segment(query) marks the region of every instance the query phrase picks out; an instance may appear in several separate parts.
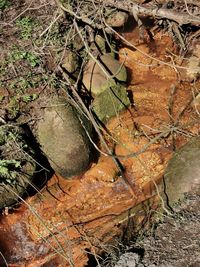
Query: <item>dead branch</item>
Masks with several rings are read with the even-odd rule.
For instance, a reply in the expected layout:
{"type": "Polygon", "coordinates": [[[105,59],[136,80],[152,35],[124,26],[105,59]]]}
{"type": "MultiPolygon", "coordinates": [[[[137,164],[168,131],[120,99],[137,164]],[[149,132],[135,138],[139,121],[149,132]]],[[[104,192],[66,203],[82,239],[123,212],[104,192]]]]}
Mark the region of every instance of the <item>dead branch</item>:
{"type": "MultiPolygon", "coordinates": [[[[113,8],[113,7],[126,12],[139,16],[149,16],[153,17],[157,19],[162,19],[164,18],[173,21],[177,22],[180,25],[189,24],[199,26],[200,24],[200,19],[196,16],[190,12],[187,12],[188,9],[186,5],[186,12],[170,8],[170,9],[165,7],[165,5],[161,6],[161,7],[157,5],[147,4],[140,5],[136,3],[131,0],[122,0],[118,1],[114,0],[107,0],[109,1],[100,0],[98,1],[90,0],[85,3],[86,4],[92,2],[99,6],[99,8],[109,8],[107,7],[113,8]]],[[[56,0],[56,1],[62,10],[68,13],[72,16],[79,20],[82,20],[83,22],[99,29],[101,29],[106,26],[96,23],[95,23],[87,16],[80,16],[76,13],[64,7],[59,0],[56,0]]],[[[185,3],[183,3],[183,8],[185,7],[185,3]]],[[[198,7],[198,5],[194,4],[194,5],[198,7]]]]}
{"type": "Polygon", "coordinates": [[[139,16],[151,16],[158,19],[165,18],[176,22],[180,25],[189,24],[196,25],[200,25],[200,19],[196,17],[194,17],[194,15],[190,13],[180,12],[170,9],[164,8],[166,7],[161,7],[149,5],[140,5],[130,0],[125,0],[117,1],[113,0],[109,0],[103,5],[106,7],[108,6],[117,8],[128,12],[131,13],[137,14],[139,16]]]}

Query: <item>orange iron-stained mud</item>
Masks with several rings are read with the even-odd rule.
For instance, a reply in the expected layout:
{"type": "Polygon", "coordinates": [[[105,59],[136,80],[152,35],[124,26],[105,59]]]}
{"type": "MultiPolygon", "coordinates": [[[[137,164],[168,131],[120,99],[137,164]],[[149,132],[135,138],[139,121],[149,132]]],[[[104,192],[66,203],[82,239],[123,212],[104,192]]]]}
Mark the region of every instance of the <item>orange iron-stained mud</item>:
{"type": "Polygon", "coordinates": [[[146,215],[143,209],[147,206],[155,208],[159,207],[159,199],[155,187],[155,182],[159,183],[169,160],[173,153],[173,149],[184,144],[190,136],[199,133],[197,113],[194,107],[189,105],[193,96],[193,85],[189,83],[179,83],[177,70],[166,64],[160,64],[160,59],[170,63],[169,51],[173,52],[173,43],[168,36],[155,36],[155,45],[154,50],[145,44],[139,44],[132,38],[131,33],[123,34],[131,44],[138,46],[139,51],[128,46],[120,50],[120,60],[125,63],[131,79],[127,90],[131,96],[132,104],[130,108],[108,122],[107,127],[108,131],[103,134],[108,143],[110,148],[118,158],[118,165],[114,160],[102,144],[100,146],[101,153],[97,163],[93,163],[90,169],[81,176],[67,181],[61,177],[54,175],[41,192],[27,200],[27,204],[22,204],[18,210],[6,216],[1,216],[0,235],[0,245],[4,244],[5,248],[3,252],[10,266],[73,266],[80,267],[85,266],[88,260],[87,253],[95,254],[103,250],[103,246],[121,234],[123,223],[127,221],[128,213],[132,212],[132,217],[137,227],[143,221],[146,215]],[[168,42],[168,50],[164,47],[168,42]]]}

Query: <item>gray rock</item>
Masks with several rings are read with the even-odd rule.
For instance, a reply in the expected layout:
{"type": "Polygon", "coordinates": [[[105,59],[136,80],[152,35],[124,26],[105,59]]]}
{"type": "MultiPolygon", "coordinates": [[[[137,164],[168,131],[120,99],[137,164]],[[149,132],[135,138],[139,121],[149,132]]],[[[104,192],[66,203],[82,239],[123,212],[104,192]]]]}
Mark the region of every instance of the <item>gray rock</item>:
{"type": "Polygon", "coordinates": [[[119,260],[115,265],[114,267],[134,267],[138,266],[138,263],[140,258],[138,254],[130,252],[128,252],[121,255],[119,260]]]}
{"type": "Polygon", "coordinates": [[[79,174],[86,170],[90,162],[91,150],[90,142],[88,137],[84,128],[85,127],[91,135],[91,127],[88,121],[74,108],[64,99],[61,99],[54,97],[51,101],[49,105],[44,110],[43,115],[43,119],[38,122],[36,135],[42,150],[46,155],[52,168],[53,168],[55,172],[66,178],[79,174]],[[82,124],[85,126],[83,128],[82,124]]]}
{"type": "Polygon", "coordinates": [[[104,71],[102,69],[93,59],[89,60],[89,61],[84,70],[83,75],[83,83],[88,91],[90,91],[93,96],[95,96],[101,93],[105,90],[112,86],[116,85],[116,82],[121,82],[125,83],[127,80],[127,74],[126,69],[120,62],[116,60],[109,54],[105,54],[100,57],[100,61],[101,63],[111,76],[115,76],[113,77],[108,78],[104,71]]]}
{"type": "Polygon", "coordinates": [[[128,14],[122,11],[118,11],[114,12],[111,14],[109,16],[106,20],[107,24],[109,24],[109,26],[114,27],[121,27],[125,24],[128,19],[128,14]]]}
{"type": "Polygon", "coordinates": [[[184,198],[184,194],[192,190],[192,187],[196,189],[200,188],[200,137],[195,137],[197,138],[192,138],[189,142],[179,149],[175,151],[175,152],[166,169],[164,177],[164,181],[165,185],[163,185],[166,194],[163,195],[163,197],[167,197],[170,205],[184,198]]]}

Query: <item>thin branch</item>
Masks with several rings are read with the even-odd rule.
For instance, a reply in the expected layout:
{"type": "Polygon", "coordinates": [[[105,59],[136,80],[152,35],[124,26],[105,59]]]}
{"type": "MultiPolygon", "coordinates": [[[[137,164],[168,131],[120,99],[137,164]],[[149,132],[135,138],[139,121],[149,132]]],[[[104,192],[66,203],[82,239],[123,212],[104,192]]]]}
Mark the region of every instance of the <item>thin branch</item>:
{"type": "MultiPolygon", "coordinates": [[[[155,57],[154,57],[147,53],[143,51],[139,48],[131,43],[127,40],[120,34],[111,27],[104,21],[106,26],[114,33],[123,41],[129,46],[133,48],[139,52],[143,55],[159,63],[159,64],[168,66],[172,68],[182,69],[187,70],[188,68],[189,67],[185,67],[178,65],[172,64],[161,60],[155,57]]],[[[197,71],[200,69],[197,68],[193,70],[197,71]]]]}
{"type": "Polygon", "coordinates": [[[7,262],[5,257],[1,251],[0,250],[0,255],[2,258],[4,262],[6,267],[10,267],[9,266],[7,262]]]}
{"type": "MultiPolygon", "coordinates": [[[[196,25],[200,25],[200,19],[198,18],[194,18],[194,15],[190,14],[186,14],[185,12],[181,12],[175,11],[174,10],[156,6],[146,5],[140,5],[136,3],[135,3],[131,0],[122,0],[118,1],[112,0],[108,0],[104,3],[106,7],[114,7],[127,12],[137,14],[137,16],[151,16],[157,18],[157,19],[162,18],[168,19],[176,22],[180,25],[189,24],[196,25]]],[[[102,1],[98,1],[96,2],[102,3],[102,1]]]]}

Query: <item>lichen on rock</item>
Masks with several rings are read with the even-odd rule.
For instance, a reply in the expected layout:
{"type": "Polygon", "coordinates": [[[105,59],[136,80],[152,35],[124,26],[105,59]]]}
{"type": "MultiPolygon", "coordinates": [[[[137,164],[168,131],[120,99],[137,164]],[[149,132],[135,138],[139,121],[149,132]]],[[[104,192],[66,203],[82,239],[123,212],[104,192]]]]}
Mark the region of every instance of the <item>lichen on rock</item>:
{"type": "Polygon", "coordinates": [[[126,108],[130,105],[130,101],[127,94],[126,87],[123,86],[119,84],[108,88],[102,92],[102,93],[95,97],[95,98],[92,105],[93,105],[93,110],[96,115],[100,121],[105,122],[109,120],[112,117],[119,115],[119,112],[126,108]]]}

